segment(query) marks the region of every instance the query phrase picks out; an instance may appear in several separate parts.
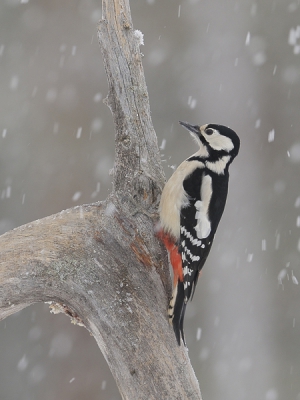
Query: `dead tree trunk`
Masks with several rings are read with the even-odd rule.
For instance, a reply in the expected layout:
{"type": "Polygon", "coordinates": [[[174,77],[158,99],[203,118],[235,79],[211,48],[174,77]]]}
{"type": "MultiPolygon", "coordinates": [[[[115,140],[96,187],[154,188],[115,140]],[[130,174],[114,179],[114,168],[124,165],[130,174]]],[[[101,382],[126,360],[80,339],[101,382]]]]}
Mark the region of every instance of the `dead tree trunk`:
{"type": "Polygon", "coordinates": [[[33,303],[51,301],[56,310],[63,311],[88,329],[95,338],[108,363],[123,398],[128,400],[143,399],[201,399],[200,389],[185,348],[178,346],[167,318],[168,299],[172,290],[166,253],[155,236],[155,223],[157,219],[157,207],[164,180],[156,136],[151,122],[147,90],[142,65],[138,39],[134,33],[130,13],[129,0],[103,0],[103,18],[99,26],[99,38],[109,85],[107,103],[113,114],[116,132],[115,138],[116,152],[112,193],[106,201],[73,208],[10,231],[0,237],[0,320],[33,303]]]}

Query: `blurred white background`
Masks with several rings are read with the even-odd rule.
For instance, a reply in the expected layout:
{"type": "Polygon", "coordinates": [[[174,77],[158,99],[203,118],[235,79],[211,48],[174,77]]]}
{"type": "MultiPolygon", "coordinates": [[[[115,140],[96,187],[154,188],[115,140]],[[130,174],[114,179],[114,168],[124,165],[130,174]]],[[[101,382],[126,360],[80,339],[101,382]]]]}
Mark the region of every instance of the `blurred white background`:
{"type": "MultiPolygon", "coordinates": [[[[300,1],[196,0],[131,0],[134,27],[145,34],[145,45],[141,47],[154,125],[157,133],[167,178],[171,175],[173,168],[195,151],[194,143],[177,121],[184,120],[194,124],[216,123],[230,125],[241,137],[241,152],[232,166],[228,201],[210,256],[206,264],[193,301],[188,308],[185,331],[191,359],[205,400],[300,399],[300,209],[300,1]]],[[[0,7],[0,233],[20,225],[76,205],[105,199],[111,187],[109,174],[114,158],[114,129],[109,109],[103,103],[108,88],[97,37],[97,22],[101,17],[101,0],[1,0],[0,7]]],[[[95,341],[84,328],[71,325],[68,317],[50,315],[47,305],[38,304],[0,322],[0,400],[121,400],[118,390],[95,341]]]]}

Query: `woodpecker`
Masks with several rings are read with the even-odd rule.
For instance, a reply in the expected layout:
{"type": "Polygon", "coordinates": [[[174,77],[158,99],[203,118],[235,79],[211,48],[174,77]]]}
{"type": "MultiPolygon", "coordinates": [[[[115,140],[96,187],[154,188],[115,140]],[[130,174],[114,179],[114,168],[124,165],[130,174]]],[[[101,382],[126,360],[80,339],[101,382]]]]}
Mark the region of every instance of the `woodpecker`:
{"type": "Polygon", "coordinates": [[[170,262],[173,268],[174,284],[173,292],[168,311],[169,320],[173,327],[178,344],[182,341],[186,346],[183,329],[184,317],[188,300],[192,299],[200,273],[210,251],[219,222],[223,213],[227,197],[230,165],[239,152],[240,142],[239,138],[233,130],[225,126],[214,124],[208,124],[199,126],[180,121],[180,124],[190,132],[199,147],[198,151],[181,163],[166,184],[163,190],[159,206],[160,218],[159,236],[168,250],[170,262]]]}

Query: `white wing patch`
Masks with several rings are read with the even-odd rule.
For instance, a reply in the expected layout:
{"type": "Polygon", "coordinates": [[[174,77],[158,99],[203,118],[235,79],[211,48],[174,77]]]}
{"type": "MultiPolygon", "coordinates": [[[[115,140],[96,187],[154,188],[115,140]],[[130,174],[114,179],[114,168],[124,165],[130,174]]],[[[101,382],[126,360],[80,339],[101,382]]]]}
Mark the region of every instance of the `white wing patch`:
{"type": "Polygon", "coordinates": [[[204,164],[196,160],[191,161],[185,161],[180,164],[166,184],[163,190],[161,198],[159,210],[160,210],[160,217],[161,225],[164,230],[172,235],[177,239],[180,237],[180,216],[181,208],[187,207],[189,204],[188,196],[184,189],[183,184],[184,179],[192,173],[197,168],[204,168],[204,164]]]}
{"type": "Polygon", "coordinates": [[[207,238],[211,231],[211,224],[208,215],[209,206],[212,194],[212,179],[210,175],[204,175],[202,180],[202,184],[200,189],[201,201],[199,199],[195,204],[197,211],[195,217],[197,221],[195,228],[197,235],[199,239],[207,238]]]}

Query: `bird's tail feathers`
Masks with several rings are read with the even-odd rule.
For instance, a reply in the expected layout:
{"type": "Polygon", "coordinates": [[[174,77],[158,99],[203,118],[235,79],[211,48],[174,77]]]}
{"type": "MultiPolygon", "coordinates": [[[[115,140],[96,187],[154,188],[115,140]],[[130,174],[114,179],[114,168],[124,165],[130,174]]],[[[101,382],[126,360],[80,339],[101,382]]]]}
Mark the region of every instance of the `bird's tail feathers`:
{"type": "Polygon", "coordinates": [[[184,292],[184,283],[179,280],[174,288],[168,311],[169,319],[170,323],[173,325],[173,329],[179,346],[181,343],[181,338],[185,346],[186,345],[185,340],[183,328],[184,318],[186,307],[184,292]]]}

